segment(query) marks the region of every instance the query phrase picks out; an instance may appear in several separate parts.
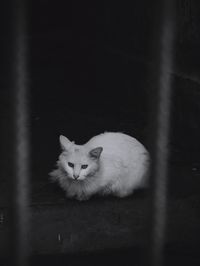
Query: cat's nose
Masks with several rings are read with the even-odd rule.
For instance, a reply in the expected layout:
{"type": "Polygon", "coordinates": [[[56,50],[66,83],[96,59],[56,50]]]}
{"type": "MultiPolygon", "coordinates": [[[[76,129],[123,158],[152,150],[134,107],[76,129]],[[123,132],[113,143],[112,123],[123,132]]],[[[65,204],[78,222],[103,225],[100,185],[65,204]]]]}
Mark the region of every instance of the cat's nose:
{"type": "Polygon", "coordinates": [[[74,179],[78,179],[79,177],[79,175],[73,174],[74,179]]]}

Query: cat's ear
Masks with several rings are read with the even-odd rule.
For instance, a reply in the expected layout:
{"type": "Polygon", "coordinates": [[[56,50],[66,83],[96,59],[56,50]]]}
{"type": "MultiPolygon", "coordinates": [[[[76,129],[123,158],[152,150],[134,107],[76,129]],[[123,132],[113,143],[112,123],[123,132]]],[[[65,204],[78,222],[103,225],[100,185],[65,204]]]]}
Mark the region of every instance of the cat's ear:
{"type": "Polygon", "coordinates": [[[102,147],[98,147],[93,149],[89,152],[89,154],[91,158],[96,160],[100,158],[101,152],[102,154],[103,148],[102,147]]]}
{"type": "Polygon", "coordinates": [[[63,150],[68,150],[72,144],[72,143],[69,139],[62,135],[61,134],[59,138],[61,147],[63,150]]]}

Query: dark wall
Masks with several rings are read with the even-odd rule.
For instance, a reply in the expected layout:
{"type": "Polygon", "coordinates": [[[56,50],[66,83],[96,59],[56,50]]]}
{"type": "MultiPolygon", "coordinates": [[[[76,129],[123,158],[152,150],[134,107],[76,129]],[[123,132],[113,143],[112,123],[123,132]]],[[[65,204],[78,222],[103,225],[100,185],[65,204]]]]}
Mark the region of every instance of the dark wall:
{"type": "MultiPolygon", "coordinates": [[[[144,18],[145,15],[142,1],[135,7],[129,4],[122,7],[109,1],[98,6],[93,2],[87,2],[77,1],[72,3],[57,5],[53,5],[48,1],[42,1],[40,8],[34,2],[31,11],[31,33],[32,37],[30,41],[31,49],[31,75],[33,91],[33,112],[39,112],[39,107],[44,112],[44,106],[50,106],[54,104],[53,108],[55,111],[62,107],[64,112],[71,111],[89,115],[118,116],[123,115],[128,118],[133,115],[140,113],[141,118],[146,111],[145,90],[146,68],[144,64],[138,60],[140,53],[142,58],[147,54],[148,44],[148,23],[144,18]],[[142,106],[138,103],[138,99],[142,99],[142,106]]],[[[77,124],[81,121],[78,119],[77,124]]],[[[74,129],[76,137],[76,129],[74,129]]]]}

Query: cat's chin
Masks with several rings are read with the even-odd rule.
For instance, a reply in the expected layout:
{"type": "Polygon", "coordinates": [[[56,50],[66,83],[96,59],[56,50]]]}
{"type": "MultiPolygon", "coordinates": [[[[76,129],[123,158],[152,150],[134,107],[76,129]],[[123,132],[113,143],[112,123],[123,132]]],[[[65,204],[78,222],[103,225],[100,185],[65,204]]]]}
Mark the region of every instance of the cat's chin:
{"type": "Polygon", "coordinates": [[[84,177],[76,179],[72,177],[68,177],[68,179],[71,179],[69,180],[75,183],[79,183],[82,182],[86,180],[86,177],[84,177]]]}

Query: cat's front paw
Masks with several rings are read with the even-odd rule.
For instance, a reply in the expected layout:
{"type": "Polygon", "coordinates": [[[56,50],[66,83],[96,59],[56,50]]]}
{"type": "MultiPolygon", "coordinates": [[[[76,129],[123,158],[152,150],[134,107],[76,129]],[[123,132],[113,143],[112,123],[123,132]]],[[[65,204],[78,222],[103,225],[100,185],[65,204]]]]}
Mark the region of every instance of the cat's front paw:
{"type": "Polygon", "coordinates": [[[89,199],[90,197],[90,196],[83,194],[79,195],[75,194],[66,193],[66,197],[71,199],[75,199],[81,201],[85,201],[89,199]]]}
{"type": "Polygon", "coordinates": [[[79,195],[75,197],[77,200],[81,201],[85,201],[89,200],[90,196],[86,195],[79,195]]]}

